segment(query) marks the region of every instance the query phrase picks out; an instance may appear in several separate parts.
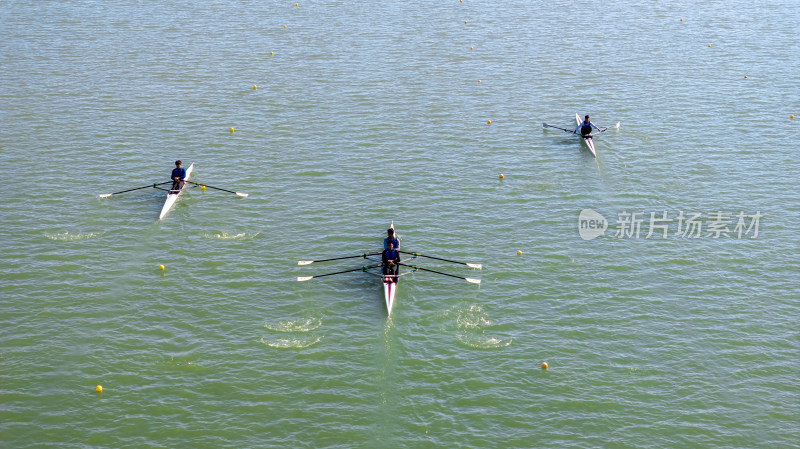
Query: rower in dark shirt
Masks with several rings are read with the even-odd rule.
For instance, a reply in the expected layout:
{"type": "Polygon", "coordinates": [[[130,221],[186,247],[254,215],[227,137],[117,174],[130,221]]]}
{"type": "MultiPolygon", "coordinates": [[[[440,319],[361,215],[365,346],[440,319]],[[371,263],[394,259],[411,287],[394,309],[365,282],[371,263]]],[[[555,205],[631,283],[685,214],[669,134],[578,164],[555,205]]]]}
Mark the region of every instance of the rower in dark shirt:
{"type": "Polygon", "coordinates": [[[389,241],[386,248],[382,253],[383,274],[386,281],[397,282],[398,272],[400,261],[401,261],[399,251],[395,249],[393,242],[389,241]]]}
{"type": "Polygon", "coordinates": [[[185,182],[186,173],[185,169],[181,168],[181,162],[182,161],[178,160],[175,162],[176,168],[172,170],[171,179],[172,177],[173,182],[171,190],[180,190],[183,186],[185,182]]]}
{"type": "Polygon", "coordinates": [[[584,121],[577,126],[575,130],[576,134],[579,130],[582,136],[590,136],[593,128],[598,130],[602,132],[603,130],[590,121],[589,115],[585,115],[584,121]]]}
{"type": "Polygon", "coordinates": [[[388,249],[388,244],[389,242],[393,243],[394,247],[394,249],[399,249],[400,245],[399,241],[395,236],[393,227],[390,227],[387,231],[387,236],[384,240],[384,249],[388,249]]]}

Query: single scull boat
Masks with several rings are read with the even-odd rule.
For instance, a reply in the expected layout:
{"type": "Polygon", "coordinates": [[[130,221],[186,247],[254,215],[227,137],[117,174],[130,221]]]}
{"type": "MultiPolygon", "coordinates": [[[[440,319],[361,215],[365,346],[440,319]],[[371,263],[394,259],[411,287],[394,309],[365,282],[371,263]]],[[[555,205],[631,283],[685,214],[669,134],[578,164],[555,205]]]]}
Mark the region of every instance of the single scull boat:
{"type": "Polygon", "coordinates": [[[163,219],[175,203],[180,195],[186,188],[189,183],[188,181],[190,176],[193,169],[193,162],[186,170],[186,172],[183,185],[179,189],[175,190],[169,190],[167,194],[166,200],[163,206],[159,216],[159,220],[163,219]]]}
{"type": "Polygon", "coordinates": [[[181,193],[191,185],[193,187],[200,186],[203,191],[207,188],[235,194],[240,197],[248,197],[247,193],[238,192],[195,182],[188,179],[193,172],[193,162],[186,170],[184,182],[180,189],[174,190],[168,190],[160,186],[170,184],[174,184],[172,180],[139,187],[132,188],[116,192],[97,195],[100,198],[107,198],[114,195],[150,188],[154,188],[166,191],[167,195],[166,199],[159,216],[159,220],[163,219],[178,199],[181,193]]]}
{"type": "MultiPolygon", "coordinates": [[[[585,136],[581,135],[581,140],[586,144],[591,152],[595,157],[597,156],[591,134],[587,135],[589,136],[585,136]]],[[[583,122],[580,117],[578,113],[576,113],[576,119],[577,125],[581,125],[583,122]]]]}

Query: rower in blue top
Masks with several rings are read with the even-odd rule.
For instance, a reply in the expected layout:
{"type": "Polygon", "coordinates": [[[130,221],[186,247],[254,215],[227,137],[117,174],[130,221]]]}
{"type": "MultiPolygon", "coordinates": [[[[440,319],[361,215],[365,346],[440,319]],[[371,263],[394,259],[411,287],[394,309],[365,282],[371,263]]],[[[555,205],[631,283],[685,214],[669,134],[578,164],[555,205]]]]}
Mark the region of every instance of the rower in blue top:
{"type": "Polygon", "coordinates": [[[585,115],[585,120],[576,127],[574,132],[576,133],[580,130],[581,135],[585,137],[591,137],[592,129],[596,129],[601,132],[606,130],[598,127],[590,121],[589,115],[585,115]]]}
{"type": "Polygon", "coordinates": [[[400,245],[399,240],[395,237],[394,230],[393,228],[389,228],[387,231],[387,236],[384,240],[384,250],[388,249],[388,244],[391,242],[393,245],[394,249],[399,249],[400,245]]]}
{"type": "Polygon", "coordinates": [[[182,161],[178,160],[175,162],[176,168],[172,170],[171,179],[172,177],[173,182],[171,190],[174,191],[179,191],[185,185],[186,170],[181,167],[182,161]]]}
{"type": "Polygon", "coordinates": [[[387,242],[387,248],[382,253],[382,270],[384,277],[384,282],[390,282],[397,283],[399,265],[401,261],[399,251],[395,249],[392,241],[387,242]]]}

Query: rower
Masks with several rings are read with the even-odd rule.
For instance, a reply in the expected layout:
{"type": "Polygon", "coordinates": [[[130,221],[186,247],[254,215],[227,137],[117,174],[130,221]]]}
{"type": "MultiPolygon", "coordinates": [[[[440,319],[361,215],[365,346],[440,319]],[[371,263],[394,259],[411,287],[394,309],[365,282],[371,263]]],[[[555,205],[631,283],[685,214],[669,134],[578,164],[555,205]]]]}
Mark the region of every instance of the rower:
{"type": "Polygon", "coordinates": [[[186,173],[185,169],[181,168],[181,161],[177,160],[175,163],[176,168],[172,170],[172,174],[171,177],[173,182],[171,190],[175,191],[179,191],[183,186],[185,182],[186,173]]]}
{"type": "Polygon", "coordinates": [[[384,250],[388,249],[388,245],[390,242],[394,244],[393,245],[395,249],[399,249],[400,245],[399,241],[395,236],[394,229],[390,227],[387,231],[387,236],[384,240],[384,250]]]}
{"type": "Polygon", "coordinates": [[[602,132],[602,130],[590,121],[589,115],[585,115],[584,121],[577,126],[574,132],[580,132],[583,137],[590,138],[591,136],[592,128],[596,129],[602,132]]]}
{"type": "Polygon", "coordinates": [[[398,272],[399,265],[401,261],[399,251],[395,250],[393,242],[389,241],[387,248],[382,253],[382,257],[384,282],[397,282],[398,272]]]}

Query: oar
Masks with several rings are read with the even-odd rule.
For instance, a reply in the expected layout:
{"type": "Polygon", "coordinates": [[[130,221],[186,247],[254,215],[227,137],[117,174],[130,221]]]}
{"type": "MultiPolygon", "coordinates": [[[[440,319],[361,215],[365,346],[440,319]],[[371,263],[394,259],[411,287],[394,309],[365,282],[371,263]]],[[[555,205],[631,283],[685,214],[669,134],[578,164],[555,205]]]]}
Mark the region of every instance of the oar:
{"type": "Polygon", "coordinates": [[[368,270],[372,268],[380,267],[382,265],[380,264],[369,266],[365,266],[353,269],[336,272],[319,275],[313,276],[309,276],[297,277],[297,281],[307,281],[311,279],[316,278],[346,273],[358,271],[362,271],[366,272],[368,270]]]}
{"type": "Polygon", "coordinates": [[[413,269],[418,270],[430,272],[460,279],[465,280],[470,283],[476,284],[480,284],[482,280],[478,279],[468,278],[454,275],[442,272],[424,268],[417,266],[400,263],[399,265],[405,266],[413,269]]]}
{"type": "Polygon", "coordinates": [[[246,197],[249,195],[246,193],[242,193],[216,187],[205,184],[190,181],[186,181],[186,183],[193,184],[198,185],[196,186],[206,187],[230,193],[233,193],[241,197],[246,197]]]}
{"type": "MultiPolygon", "coordinates": [[[[574,130],[571,130],[551,125],[547,124],[548,123],[543,123],[543,127],[550,128],[558,129],[569,133],[576,134],[578,133],[574,130]]],[[[599,130],[600,133],[604,132],[609,128],[603,128],[599,130]]],[[[581,136],[585,138],[587,138],[585,136],[581,136]]],[[[591,136],[587,137],[591,138],[591,136]]]]}
{"type": "Polygon", "coordinates": [[[543,123],[543,127],[548,128],[552,128],[557,129],[570,133],[577,134],[576,131],[563,128],[547,124],[548,123],[543,123]]]}
{"type": "Polygon", "coordinates": [[[413,252],[409,252],[398,250],[398,252],[412,255],[418,257],[423,257],[443,261],[458,264],[465,265],[471,268],[476,269],[482,269],[482,264],[469,263],[461,262],[442,258],[431,256],[421,254],[413,252]]]}
{"type": "Polygon", "coordinates": [[[105,194],[101,194],[100,193],[99,198],[104,198],[119,194],[137,190],[139,190],[147,188],[157,188],[156,186],[160,185],[169,184],[173,182],[171,181],[167,181],[165,182],[159,183],[155,183],[151,185],[129,189],[117,192],[105,194]]]}
{"type": "Polygon", "coordinates": [[[323,262],[339,260],[347,259],[360,258],[365,258],[365,259],[369,256],[378,254],[380,253],[365,253],[360,255],[354,256],[349,256],[333,258],[317,260],[298,261],[298,265],[309,265],[316,262],[323,262]]]}

